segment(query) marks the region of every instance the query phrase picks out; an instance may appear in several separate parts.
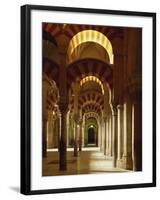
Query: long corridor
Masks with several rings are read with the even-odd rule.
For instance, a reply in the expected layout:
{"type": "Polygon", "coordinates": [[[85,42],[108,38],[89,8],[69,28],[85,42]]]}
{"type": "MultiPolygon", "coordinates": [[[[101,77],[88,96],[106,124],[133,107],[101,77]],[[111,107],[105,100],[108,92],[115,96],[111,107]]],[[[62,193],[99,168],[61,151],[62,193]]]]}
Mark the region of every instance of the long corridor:
{"type": "Polygon", "coordinates": [[[93,25],[44,23],[42,24],[43,52],[42,58],[43,62],[42,79],[42,164],[42,176],[77,174],[99,173],[136,171],[142,171],[142,70],[142,31],[140,28],[103,26],[93,25]]]}

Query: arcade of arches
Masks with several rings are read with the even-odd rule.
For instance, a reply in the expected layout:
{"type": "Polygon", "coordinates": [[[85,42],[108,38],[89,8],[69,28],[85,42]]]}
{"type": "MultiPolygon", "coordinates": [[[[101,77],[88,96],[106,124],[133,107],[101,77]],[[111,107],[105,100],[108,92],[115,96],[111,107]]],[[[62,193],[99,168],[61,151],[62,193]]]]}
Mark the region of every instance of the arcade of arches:
{"type": "Polygon", "coordinates": [[[95,173],[114,171],[118,172],[131,170],[132,171],[142,171],[142,30],[138,28],[85,25],[42,23],[43,51],[43,85],[42,91],[43,97],[42,136],[42,145],[43,165],[42,175],[59,175],[64,174],[95,173]]]}

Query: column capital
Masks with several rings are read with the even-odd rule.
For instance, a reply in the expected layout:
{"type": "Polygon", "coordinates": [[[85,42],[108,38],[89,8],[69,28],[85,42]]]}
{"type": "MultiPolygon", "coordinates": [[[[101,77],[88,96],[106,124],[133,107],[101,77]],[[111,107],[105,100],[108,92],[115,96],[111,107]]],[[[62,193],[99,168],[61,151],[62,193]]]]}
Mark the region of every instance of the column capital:
{"type": "Polygon", "coordinates": [[[112,103],[110,104],[111,108],[112,115],[117,115],[117,104],[112,103]]]}
{"type": "Polygon", "coordinates": [[[79,118],[79,125],[82,125],[83,121],[82,117],[80,120],[79,118]]]}
{"type": "Polygon", "coordinates": [[[77,124],[79,124],[80,120],[79,118],[79,114],[77,113],[76,112],[73,116],[74,122],[77,124]]]}
{"type": "Polygon", "coordinates": [[[106,122],[108,117],[107,116],[103,116],[104,123],[105,122],[106,122]]]}
{"type": "Polygon", "coordinates": [[[118,110],[122,110],[123,109],[123,105],[122,104],[118,104],[117,107],[118,110]]]}

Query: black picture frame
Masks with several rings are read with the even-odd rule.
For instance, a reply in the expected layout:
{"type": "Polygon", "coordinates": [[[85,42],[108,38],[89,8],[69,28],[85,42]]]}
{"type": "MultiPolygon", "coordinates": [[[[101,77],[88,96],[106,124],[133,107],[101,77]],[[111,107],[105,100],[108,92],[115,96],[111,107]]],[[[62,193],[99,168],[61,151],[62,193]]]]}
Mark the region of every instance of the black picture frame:
{"type": "Polygon", "coordinates": [[[39,5],[25,5],[21,7],[21,184],[21,193],[26,195],[55,193],[74,192],[86,191],[101,190],[124,189],[131,188],[154,187],[156,186],[156,13],[142,12],[131,11],[109,10],[96,9],[84,8],[60,7],[39,5]],[[32,40],[31,35],[31,13],[32,9],[37,11],[41,10],[50,11],[56,11],[84,13],[105,14],[114,15],[147,17],[151,18],[153,23],[152,32],[153,37],[152,40],[152,46],[153,50],[152,54],[153,58],[152,69],[153,67],[152,81],[153,79],[152,98],[153,102],[152,109],[153,131],[152,134],[153,140],[152,147],[153,145],[152,154],[153,158],[152,163],[152,182],[148,183],[127,184],[123,185],[110,185],[102,186],[80,187],[52,189],[34,190],[31,189],[31,116],[31,69],[31,44],[32,40]]]}

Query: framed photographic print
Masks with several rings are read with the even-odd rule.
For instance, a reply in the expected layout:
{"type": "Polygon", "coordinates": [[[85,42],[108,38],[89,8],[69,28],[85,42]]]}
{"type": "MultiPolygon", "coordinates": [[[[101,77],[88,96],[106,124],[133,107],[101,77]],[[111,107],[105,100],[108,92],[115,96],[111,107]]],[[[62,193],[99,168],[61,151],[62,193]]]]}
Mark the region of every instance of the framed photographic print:
{"type": "Polygon", "coordinates": [[[84,8],[59,7],[32,5],[23,5],[21,9],[21,194],[36,194],[83,191],[131,188],[156,186],[156,13],[126,11],[104,10],[84,8]]]}

